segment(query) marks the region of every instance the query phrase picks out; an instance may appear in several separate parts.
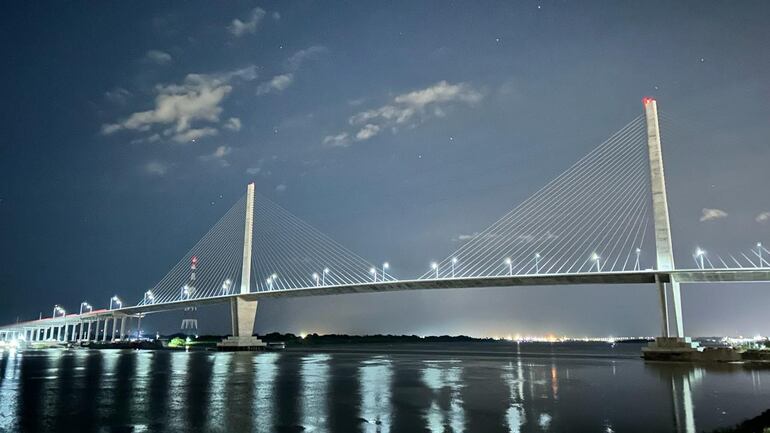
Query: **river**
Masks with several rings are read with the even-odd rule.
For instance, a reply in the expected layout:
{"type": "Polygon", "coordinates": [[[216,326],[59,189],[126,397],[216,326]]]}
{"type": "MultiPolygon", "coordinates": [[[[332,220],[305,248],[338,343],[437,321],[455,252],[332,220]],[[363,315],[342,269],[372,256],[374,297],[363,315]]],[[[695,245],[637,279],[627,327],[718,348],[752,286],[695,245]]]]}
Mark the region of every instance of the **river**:
{"type": "Polygon", "coordinates": [[[760,369],[734,365],[699,366],[664,363],[646,363],[638,358],[639,344],[604,345],[512,344],[500,345],[435,343],[415,345],[369,345],[259,353],[223,353],[199,351],[43,350],[5,351],[0,353],[0,432],[103,432],[193,432],[561,432],[699,432],[732,425],[770,408],[770,368],[760,369]]]}

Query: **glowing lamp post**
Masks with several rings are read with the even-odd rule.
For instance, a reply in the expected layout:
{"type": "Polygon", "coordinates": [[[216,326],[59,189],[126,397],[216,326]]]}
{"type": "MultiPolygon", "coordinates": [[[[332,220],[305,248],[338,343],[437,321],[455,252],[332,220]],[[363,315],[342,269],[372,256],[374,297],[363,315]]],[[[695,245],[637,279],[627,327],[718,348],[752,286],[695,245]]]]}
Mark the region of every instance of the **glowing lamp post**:
{"type": "Polygon", "coordinates": [[[504,264],[507,265],[508,269],[508,275],[511,276],[512,276],[513,272],[512,264],[512,260],[510,258],[506,258],[504,261],[504,264]]]}
{"type": "Polygon", "coordinates": [[[55,318],[57,317],[57,312],[62,317],[66,315],[66,311],[60,306],[59,305],[55,305],[53,311],[52,317],[55,318]]]}
{"type": "Polygon", "coordinates": [[[431,263],[431,268],[435,270],[435,276],[437,280],[439,277],[439,268],[438,263],[434,262],[431,263]]]}
{"type": "Polygon", "coordinates": [[[320,276],[318,273],[314,273],[313,272],[312,277],[315,283],[315,285],[317,288],[320,284],[320,276]]]}
{"type": "Polygon", "coordinates": [[[377,272],[376,268],[373,267],[369,269],[369,273],[373,276],[373,282],[376,282],[377,280],[377,272]]]}
{"type": "Polygon", "coordinates": [[[82,315],[84,310],[88,310],[88,312],[91,312],[92,310],[92,306],[86,302],[82,302],[80,305],[80,309],[79,314],[82,315]]]}
{"type": "Polygon", "coordinates": [[[145,292],[144,297],[144,303],[147,304],[151,304],[155,302],[155,297],[153,292],[151,291],[153,290],[149,290],[145,292]]]}
{"type": "Polygon", "coordinates": [[[540,253],[536,253],[534,257],[535,259],[535,266],[536,274],[539,274],[540,272],[539,262],[541,257],[540,253]]]}
{"type": "Polygon", "coordinates": [[[329,268],[324,268],[322,274],[322,285],[325,286],[326,284],[326,275],[330,272],[329,268]]]}
{"type": "Polygon", "coordinates": [[[114,308],[121,308],[122,304],[122,302],[119,297],[116,295],[110,298],[109,310],[113,310],[114,309],[113,305],[117,306],[114,308]]]}
{"type": "Polygon", "coordinates": [[[705,258],[706,252],[700,248],[697,248],[695,254],[696,258],[697,258],[700,269],[705,269],[704,256],[705,258]]]}
{"type": "Polygon", "coordinates": [[[232,286],[232,280],[228,278],[228,279],[225,280],[222,285],[222,295],[229,295],[230,291],[230,289],[232,286]]]}
{"type": "Polygon", "coordinates": [[[636,258],[635,263],[634,270],[640,270],[640,256],[641,250],[640,248],[636,248],[635,252],[636,254],[636,258]]]}
{"type": "Polygon", "coordinates": [[[382,277],[381,281],[386,281],[386,270],[389,269],[389,264],[388,262],[384,262],[382,265],[382,277]]]}
{"type": "Polygon", "coordinates": [[[597,253],[593,253],[591,257],[591,258],[595,263],[597,272],[601,272],[601,258],[597,253]]]}

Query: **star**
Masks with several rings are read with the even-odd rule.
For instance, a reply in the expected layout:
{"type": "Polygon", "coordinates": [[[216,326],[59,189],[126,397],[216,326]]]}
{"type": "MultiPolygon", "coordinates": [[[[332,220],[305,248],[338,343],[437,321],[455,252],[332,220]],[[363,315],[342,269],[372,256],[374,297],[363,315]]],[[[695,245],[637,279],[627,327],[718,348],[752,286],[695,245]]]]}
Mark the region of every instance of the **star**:
{"type": "Polygon", "coordinates": [[[537,5],[537,9],[541,9],[542,8],[541,5],[537,5]]]}
{"type": "Polygon", "coordinates": [[[705,58],[700,58],[700,62],[703,63],[705,62],[705,58]]]}
{"type": "Polygon", "coordinates": [[[449,139],[449,141],[454,141],[454,137],[452,136],[450,136],[449,139]]]}
{"type": "Polygon", "coordinates": [[[501,40],[499,37],[495,39],[495,40],[498,44],[501,40]]]}

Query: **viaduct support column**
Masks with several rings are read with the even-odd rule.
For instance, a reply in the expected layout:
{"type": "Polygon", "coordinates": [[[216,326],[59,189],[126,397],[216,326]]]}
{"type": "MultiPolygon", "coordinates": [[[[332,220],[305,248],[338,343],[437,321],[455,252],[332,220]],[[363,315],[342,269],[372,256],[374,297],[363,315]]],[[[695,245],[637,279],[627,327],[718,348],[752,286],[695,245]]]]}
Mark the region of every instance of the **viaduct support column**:
{"type": "Polygon", "coordinates": [[[119,340],[123,341],[126,334],[125,330],[126,328],[126,318],[125,316],[121,318],[120,325],[120,329],[119,340]]]}
{"type": "Polygon", "coordinates": [[[251,300],[246,297],[250,292],[252,239],[253,235],[253,217],[255,197],[255,183],[250,183],[247,187],[242,265],[240,293],[242,295],[231,299],[231,314],[232,336],[218,344],[219,350],[256,350],[266,345],[260,340],[253,336],[253,331],[258,302],[256,299],[251,300]]]}

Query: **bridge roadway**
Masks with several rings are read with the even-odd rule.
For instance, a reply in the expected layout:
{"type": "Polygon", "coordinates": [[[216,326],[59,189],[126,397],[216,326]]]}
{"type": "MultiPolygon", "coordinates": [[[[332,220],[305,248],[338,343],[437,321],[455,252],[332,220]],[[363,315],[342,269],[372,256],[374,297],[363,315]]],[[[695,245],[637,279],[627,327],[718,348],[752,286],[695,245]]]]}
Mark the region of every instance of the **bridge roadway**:
{"type": "Polygon", "coordinates": [[[268,298],[320,296],[357,293],[379,293],[399,291],[438,289],[459,289],[528,286],[556,285],[629,284],[656,284],[656,275],[661,282],[669,283],[672,276],[681,283],[770,282],[770,268],[742,268],[740,269],[698,269],[678,270],[667,272],[651,270],[614,272],[592,272],[572,274],[545,274],[501,276],[403,280],[344,285],[329,285],[325,286],[231,294],[220,296],[132,306],[109,310],[97,310],[81,314],[72,314],[62,317],[46,318],[0,326],[0,330],[7,331],[44,327],[53,327],[85,321],[107,318],[136,316],[191,307],[230,302],[233,297],[249,300],[268,298]]]}

